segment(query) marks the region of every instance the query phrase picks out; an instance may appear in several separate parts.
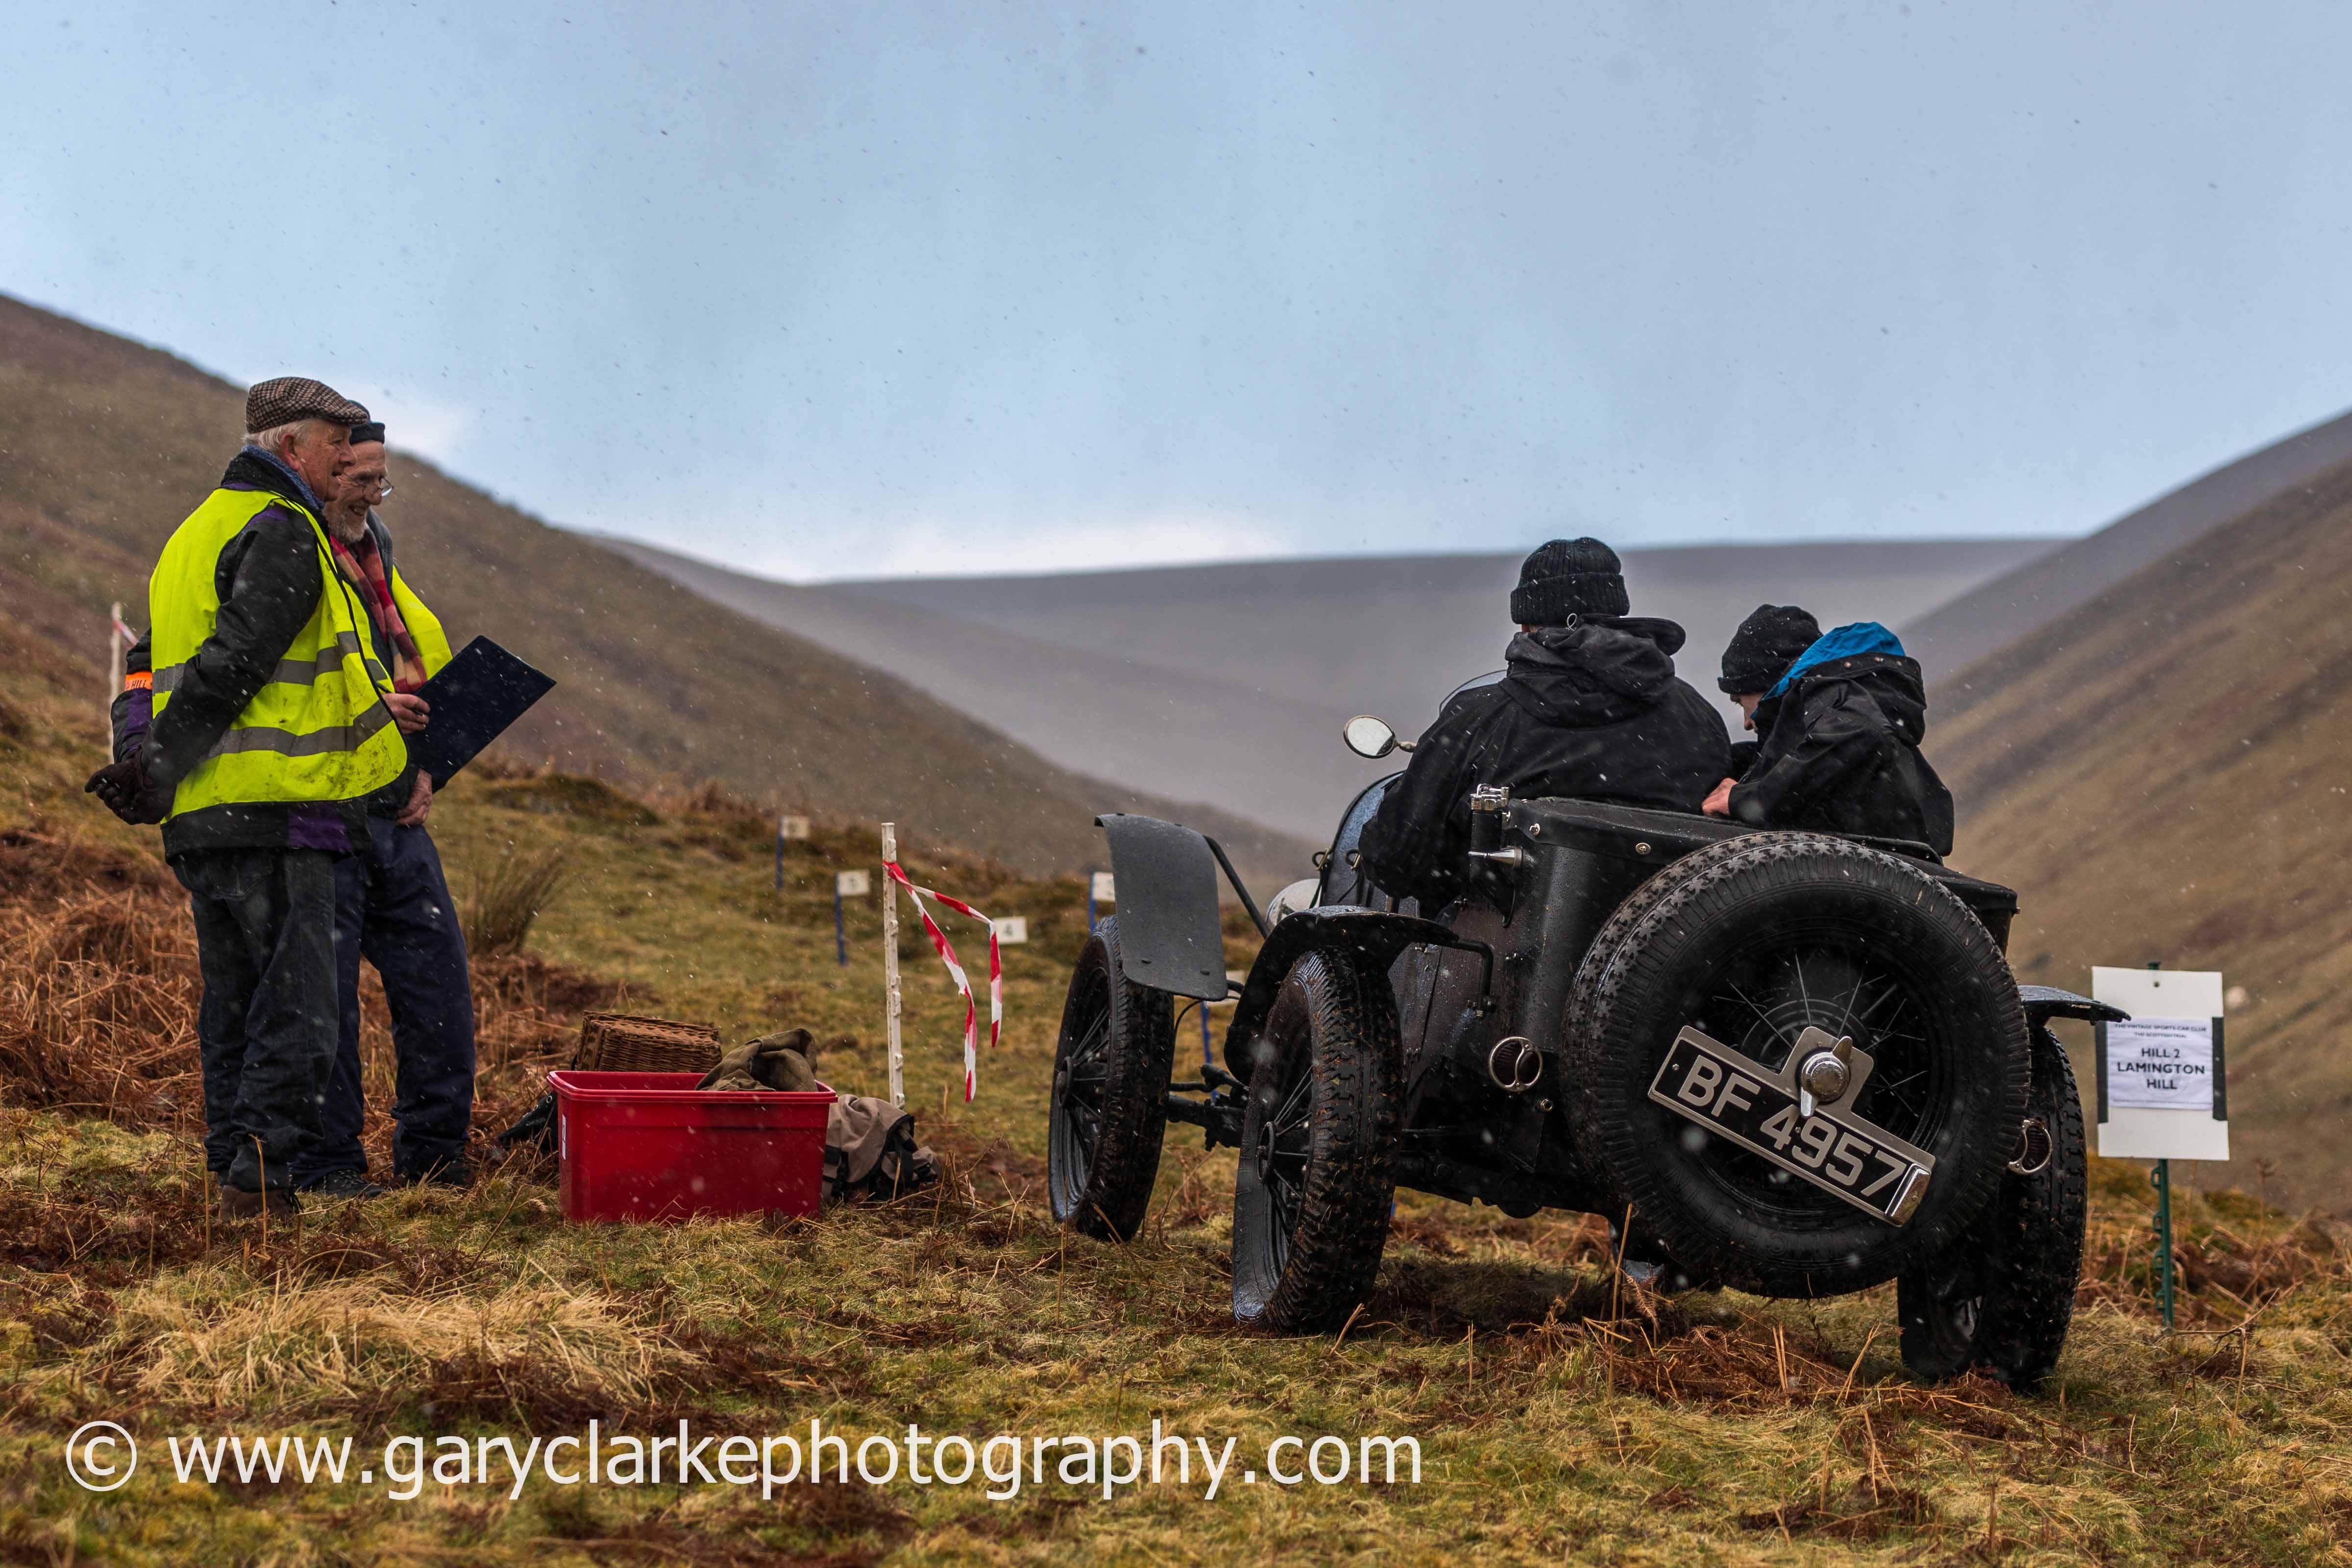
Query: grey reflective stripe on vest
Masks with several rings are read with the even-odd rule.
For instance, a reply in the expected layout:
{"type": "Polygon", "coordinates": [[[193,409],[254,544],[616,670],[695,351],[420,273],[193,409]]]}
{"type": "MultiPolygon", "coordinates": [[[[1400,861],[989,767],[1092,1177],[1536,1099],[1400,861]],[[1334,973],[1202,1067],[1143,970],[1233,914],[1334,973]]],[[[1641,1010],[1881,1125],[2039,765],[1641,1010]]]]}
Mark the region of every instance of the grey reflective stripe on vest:
{"type": "MultiPolygon", "coordinates": [[[[322,650],[314,661],[280,660],[267,682],[309,685],[341,672],[345,657],[355,654],[361,657],[372,679],[388,685],[391,677],[353,632],[341,632],[332,647],[322,650]]],[[[174,690],[187,665],[184,662],[152,673],[152,689],[162,694],[174,690]]]]}
{"type": "Polygon", "coordinates": [[[356,752],[363,743],[393,721],[389,709],[379,703],[364,712],[355,723],[299,734],[280,728],[256,725],[232,727],[207,754],[208,759],[237,752],[268,752],[293,757],[316,756],[346,752],[356,752]]]}

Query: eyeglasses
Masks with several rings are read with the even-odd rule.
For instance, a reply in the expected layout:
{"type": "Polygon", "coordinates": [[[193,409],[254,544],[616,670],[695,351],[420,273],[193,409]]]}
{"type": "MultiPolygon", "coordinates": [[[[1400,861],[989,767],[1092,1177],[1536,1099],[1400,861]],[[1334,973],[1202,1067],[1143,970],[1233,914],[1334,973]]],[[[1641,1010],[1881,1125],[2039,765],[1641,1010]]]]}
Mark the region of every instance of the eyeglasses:
{"type": "Polygon", "coordinates": [[[372,485],[364,485],[361,487],[362,491],[371,501],[381,501],[394,492],[395,486],[387,480],[372,485]]]}

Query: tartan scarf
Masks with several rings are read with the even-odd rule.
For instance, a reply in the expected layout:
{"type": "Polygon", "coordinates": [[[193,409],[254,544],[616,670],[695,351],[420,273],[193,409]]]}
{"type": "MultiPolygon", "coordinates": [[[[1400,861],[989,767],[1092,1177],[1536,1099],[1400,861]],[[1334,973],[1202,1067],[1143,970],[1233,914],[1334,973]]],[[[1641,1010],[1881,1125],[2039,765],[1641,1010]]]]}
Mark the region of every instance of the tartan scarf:
{"type": "Polygon", "coordinates": [[[330,532],[329,539],[340,573],[358,590],[384,641],[394,649],[393,684],[396,691],[412,694],[425,683],[426,674],[419,650],[398,609],[373,528],[368,529],[355,545],[348,545],[330,532]]]}

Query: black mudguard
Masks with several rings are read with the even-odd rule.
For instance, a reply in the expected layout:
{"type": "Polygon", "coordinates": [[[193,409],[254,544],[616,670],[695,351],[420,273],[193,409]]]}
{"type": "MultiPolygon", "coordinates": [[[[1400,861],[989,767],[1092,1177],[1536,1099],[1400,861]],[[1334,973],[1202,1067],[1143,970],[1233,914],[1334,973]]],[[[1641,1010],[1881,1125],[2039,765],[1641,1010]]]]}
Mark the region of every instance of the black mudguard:
{"type": "Polygon", "coordinates": [[[1113,862],[1122,972],[1132,984],[1203,1001],[1222,1000],[1228,993],[1220,917],[1217,858],[1207,838],[1194,829],[1136,815],[1110,814],[1096,818],[1108,836],[1113,862]]]}
{"type": "Polygon", "coordinates": [[[1425,918],[1349,906],[1326,906],[1295,912],[1279,921],[1266,939],[1247,977],[1226,1036],[1224,1052],[1227,1068],[1246,1083],[1255,1066],[1249,1048],[1263,1028],[1286,975],[1299,958],[1311,950],[1336,947],[1353,953],[1383,975],[1406,946],[1426,942],[1450,947],[1465,946],[1449,927],[1425,918]]]}
{"type": "Polygon", "coordinates": [[[2039,985],[2020,985],[2020,1001],[2030,1027],[2043,1028],[2052,1017],[2063,1017],[2092,1022],[2128,1021],[2129,1015],[2115,1006],[2056,988],[2039,985]]]}

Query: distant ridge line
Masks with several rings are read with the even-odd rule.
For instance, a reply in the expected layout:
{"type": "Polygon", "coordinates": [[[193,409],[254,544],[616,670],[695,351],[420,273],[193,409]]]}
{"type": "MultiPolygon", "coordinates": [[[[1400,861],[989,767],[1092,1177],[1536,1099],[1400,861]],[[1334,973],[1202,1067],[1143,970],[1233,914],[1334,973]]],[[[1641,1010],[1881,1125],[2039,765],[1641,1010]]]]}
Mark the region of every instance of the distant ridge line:
{"type": "Polygon", "coordinates": [[[2352,411],[2294,433],[2203,474],[2087,536],[1970,590],[1900,628],[1907,651],[1944,676],[1937,682],[1937,701],[1948,717],[1970,705],[1976,697],[1956,679],[1961,672],[2087,602],[2170,552],[2289,490],[2308,485],[2352,457],[2352,411]]]}

